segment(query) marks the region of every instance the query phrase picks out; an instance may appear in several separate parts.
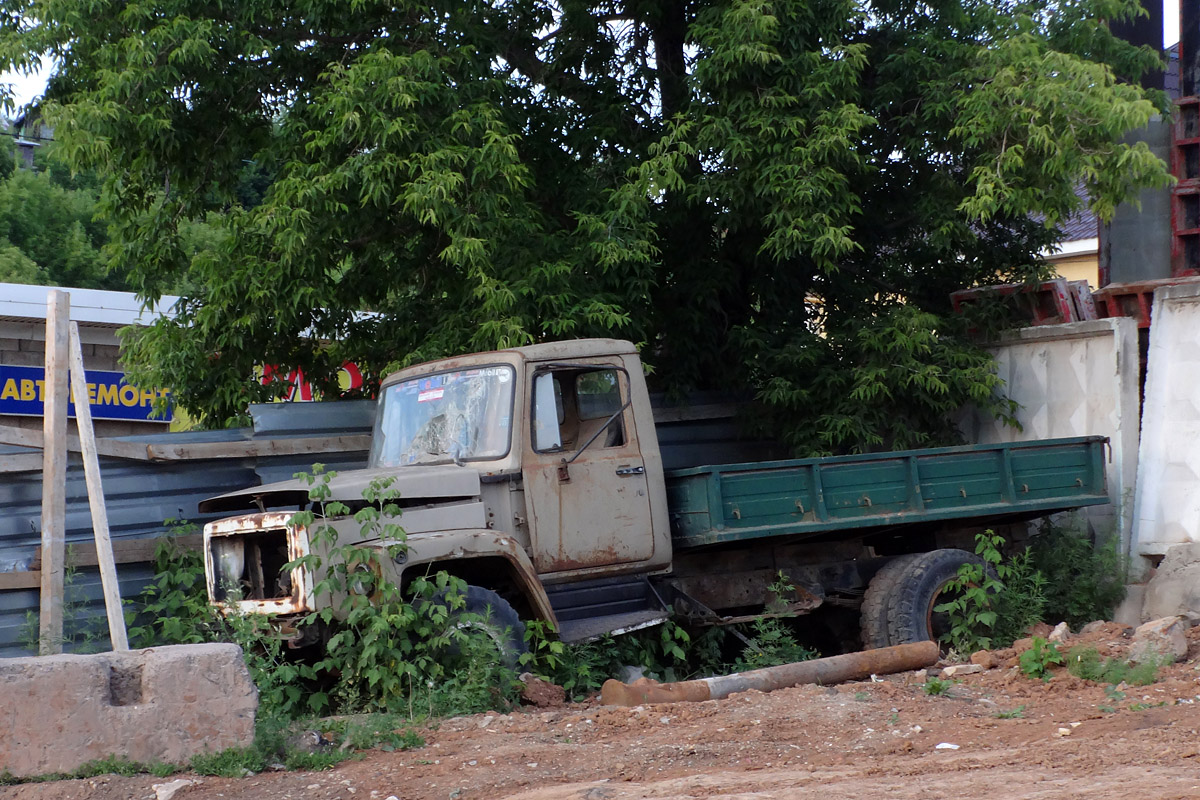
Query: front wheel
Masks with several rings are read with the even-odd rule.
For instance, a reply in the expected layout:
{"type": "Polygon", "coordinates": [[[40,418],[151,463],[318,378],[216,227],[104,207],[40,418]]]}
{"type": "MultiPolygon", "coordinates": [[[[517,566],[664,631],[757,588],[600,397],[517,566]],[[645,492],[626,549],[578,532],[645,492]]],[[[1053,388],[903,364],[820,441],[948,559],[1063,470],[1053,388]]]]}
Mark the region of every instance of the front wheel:
{"type": "Polygon", "coordinates": [[[451,625],[457,629],[480,634],[484,642],[494,649],[501,664],[511,669],[516,669],[521,655],[528,651],[524,638],[526,628],[514,608],[495,591],[474,585],[468,585],[464,594],[464,606],[453,615],[451,625]]]}

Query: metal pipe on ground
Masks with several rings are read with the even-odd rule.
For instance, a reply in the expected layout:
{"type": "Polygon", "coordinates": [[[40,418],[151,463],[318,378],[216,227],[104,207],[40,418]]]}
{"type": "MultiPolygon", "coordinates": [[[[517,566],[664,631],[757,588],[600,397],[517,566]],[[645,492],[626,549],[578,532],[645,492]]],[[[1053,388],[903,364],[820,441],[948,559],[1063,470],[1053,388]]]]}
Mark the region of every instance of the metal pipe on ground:
{"type": "Polygon", "coordinates": [[[941,655],[936,642],[924,641],[794,663],[729,675],[665,684],[643,678],[629,685],[611,678],[602,685],[601,702],[607,705],[632,706],[651,703],[694,702],[724,698],[734,693],[755,690],[765,692],[805,684],[830,684],[866,678],[873,674],[885,674],[923,668],[935,664],[941,655]]]}

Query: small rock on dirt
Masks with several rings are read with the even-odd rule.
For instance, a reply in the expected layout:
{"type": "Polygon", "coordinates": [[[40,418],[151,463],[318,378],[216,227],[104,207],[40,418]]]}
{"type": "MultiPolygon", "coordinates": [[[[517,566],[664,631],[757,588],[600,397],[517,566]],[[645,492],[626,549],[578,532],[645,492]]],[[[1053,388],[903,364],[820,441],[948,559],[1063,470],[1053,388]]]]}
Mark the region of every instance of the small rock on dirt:
{"type": "Polygon", "coordinates": [[[1152,660],[1160,664],[1172,663],[1186,657],[1188,645],[1185,633],[1190,626],[1187,620],[1180,616],[1170,616],[1144,623],[1135,630],[1129,660],[1138,663],[1146,663],[1152,660]]]}
{"type": "Polygon", "coordinates": [[[186,779],[179,779],[163,784],[153,784],[151,787],[155,793],[156,800],[172,800],[178,792],[185,788],[199,783],[199,781],[186,779]]]}
{"type": "Polygon", "coordinates": [[[988,650],[980,650],[972,654],[969,660],[971,664],[979,665],[984,669],[992,669],[999,665],[999,660],[993,652],[988,650]]]}
{"type": "Polygon", "coordinates": [[[961,664],[945,667],[942,672],[942,675],[948,677],[955,677],[965,675],[980,673],[984,671],[984,666],[977,664],[961,664]]]}
{"type": "Polygon", "coordinates": [[[519,677],[523,685],[521,692],[522,700],[529,704],[540,707],[549,707],[562,705],[565,701],[566,697],[564,688],[528,673],[524,673],[519,677]]]}
{"type": "Polygon", "coordinates": [[[1050,642],[1064,642],[1072,634],[1069,625],[1065,622],[1059,622],[1050,633],[1047,638],[1050,642]]]}

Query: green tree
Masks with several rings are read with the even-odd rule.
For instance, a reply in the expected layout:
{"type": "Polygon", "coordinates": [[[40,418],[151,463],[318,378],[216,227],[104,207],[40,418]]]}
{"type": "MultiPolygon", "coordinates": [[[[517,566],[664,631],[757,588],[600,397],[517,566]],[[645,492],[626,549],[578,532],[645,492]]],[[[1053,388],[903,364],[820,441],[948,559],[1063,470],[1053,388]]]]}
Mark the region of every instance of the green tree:
{"type": "Polygon", "coordinates": [[[19,0],[0,23],[0,65],[23,65],[48,52],[59,65],[45,110],[72,164],[106,174],[100,205],[112,229],[114,262],[147,299],[180,285],[188,288],[177,319],[159,323],[131,342],[144,381],[175,387],[177,403],[219,419],[272,392],[252,382],[254,363],[300,366],[319,384],[346,358],[356,358],[373,380],[384,368],[458,351],[585,335],[618,335],[641,342],[663,388],[752,387],[767,401],[798,451],[830,452],[949,440],[945,411],[969,399],[1002,412],[986,356],[963,342],[946,295],[957,287],[1037,276],[1036,252],[1058,236],[1054,224],[1079,204],[1073,187],[1082,182],[1101,216],[1141,187],[1166,183],[1164,167],[1145,147],[1120,141],[1166,103],[1129,82],[1159,59],[1112,38],[1103,21],[1136,13],[1135,0],[707,0],[531,0],[413,3],[252,0],[207,4],[170,0],[19,0]],[[216,249],[188,250],[184,226],[216,211],[225,232],[216,249]]]}

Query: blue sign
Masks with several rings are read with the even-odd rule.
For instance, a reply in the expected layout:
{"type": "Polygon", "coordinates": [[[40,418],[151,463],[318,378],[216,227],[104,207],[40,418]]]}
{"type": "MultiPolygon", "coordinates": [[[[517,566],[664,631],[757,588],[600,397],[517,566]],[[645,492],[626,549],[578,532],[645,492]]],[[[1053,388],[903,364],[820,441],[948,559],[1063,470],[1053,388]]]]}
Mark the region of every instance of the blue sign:
{"type": "MultiPolygon", "coordinates": [[[[169,391],[164,389],[142,390],[125,382],[124,372],[86,370],[88,400],[93,418],[169,422],[172,417],[170,405],[162,416],[153,416],[155,402],[161,397],[169,397],[169,391]]],[[[42,416],[44,412],[45,372],[43,367],[0,365],[0,414],[42,416]]],[[[68,410],[69,416],[75,417],[73,389],[68,410]]]]}

